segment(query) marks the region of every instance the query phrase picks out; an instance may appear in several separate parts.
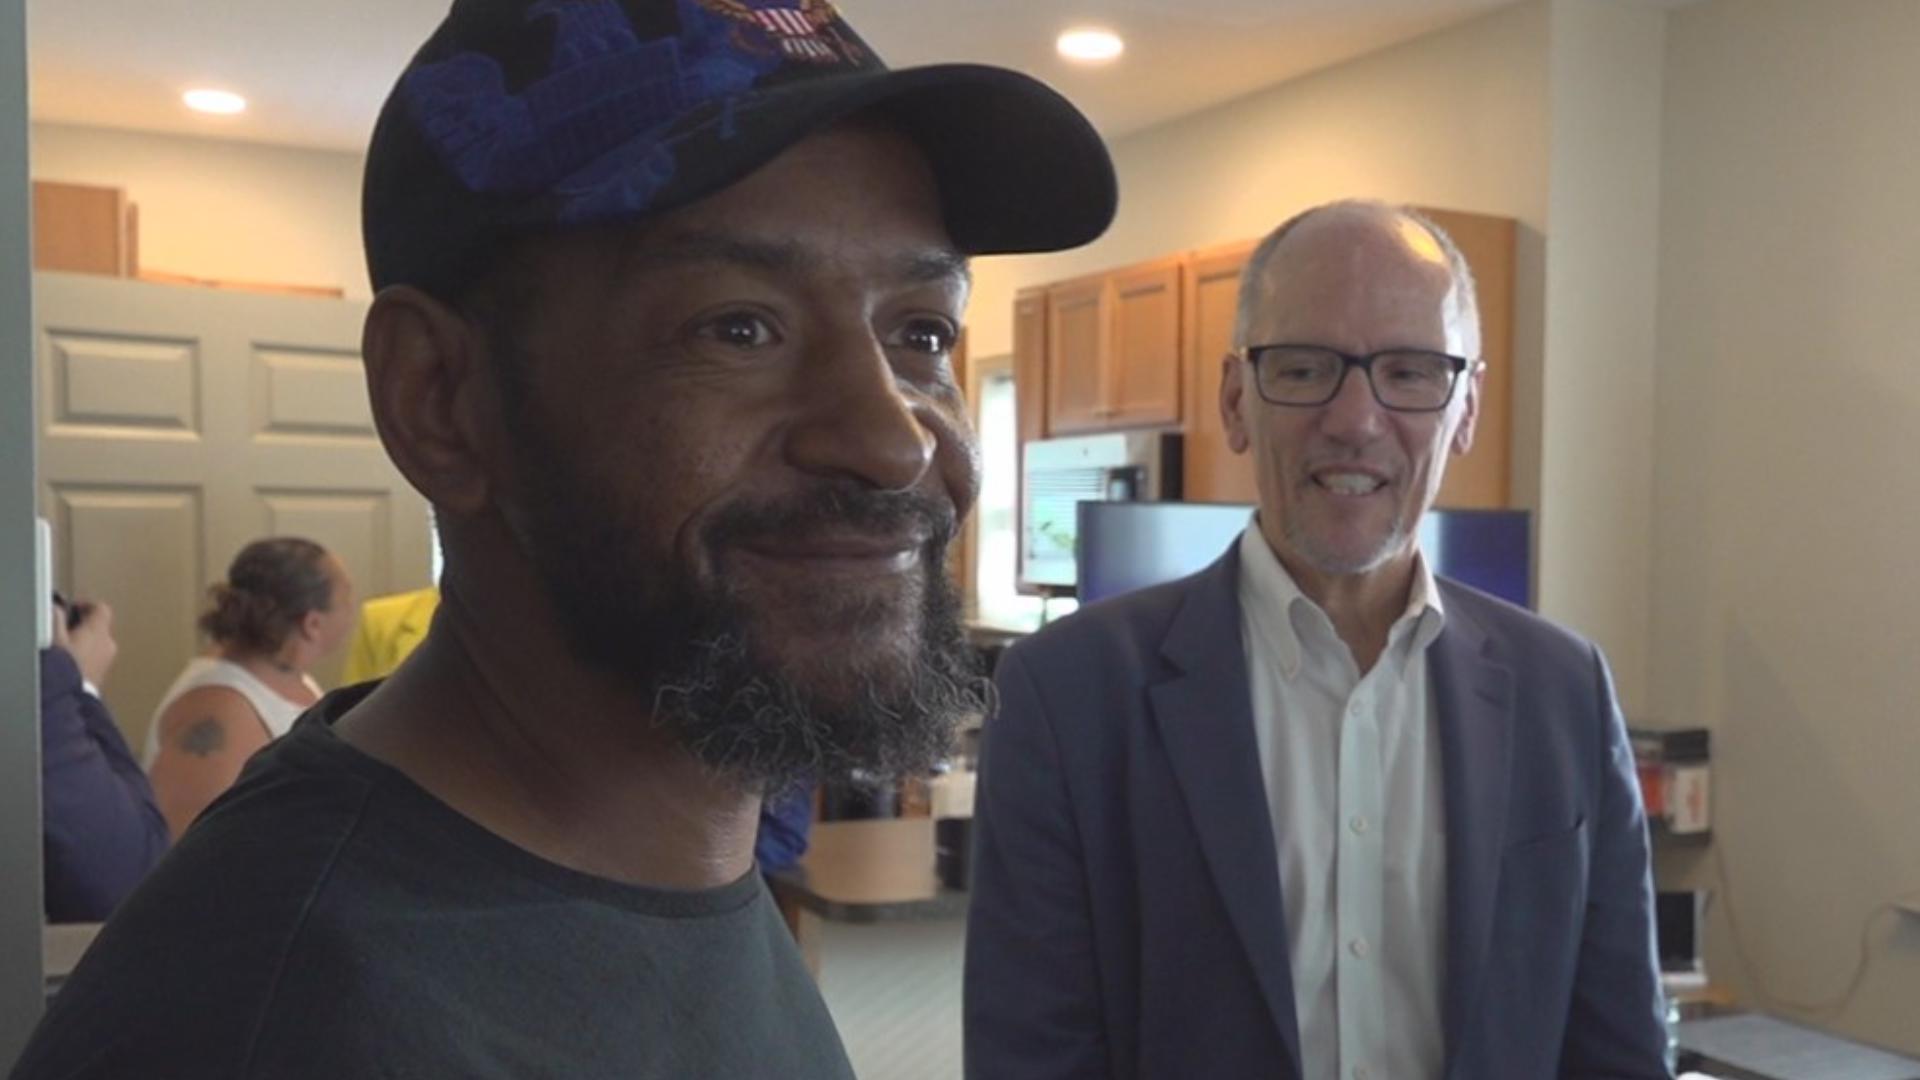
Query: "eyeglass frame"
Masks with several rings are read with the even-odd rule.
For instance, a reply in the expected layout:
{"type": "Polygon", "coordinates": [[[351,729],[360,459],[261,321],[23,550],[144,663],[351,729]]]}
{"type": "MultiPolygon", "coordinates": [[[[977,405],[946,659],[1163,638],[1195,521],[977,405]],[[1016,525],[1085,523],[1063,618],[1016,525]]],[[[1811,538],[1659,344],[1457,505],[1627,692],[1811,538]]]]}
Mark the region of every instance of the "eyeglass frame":
{"type": "Polygon", "coordinates": [[[1282,342],[1234,348],[1232,354],[1248,364],[1252,369],[1254,389],[1263,402],[1280,407],[1309,408],[1323,407],[1337,398],[1350,372],[1357,367],[1363,371],[1369,392],[1377,404],[1389,411],[1420,414],[1444,411],[1449,407],[1458,391],[1463,375],[1476,374],[1485,366],[1484,360],[1472,359],[1436,350],[1413,347],[1393,347],[1362,355],[1349,353],[1324,345],[1304,343],[1282,342]],[[1337,356],[1342,362],[1342,368],[1327,396],[1316,402],[1276,401],[1266,395],[1259,376],[1258,357],[1277,349],[1309,349],[1337,356]],[[1437,405],[1426,407],[1409,407],[1390,404],[1383,399],[1373,377],[1372,366],[1379,356],[1396,353],[1420,353],[1440,357],[1452,362],[1453,368],[1446,398],[1437,405]]]}

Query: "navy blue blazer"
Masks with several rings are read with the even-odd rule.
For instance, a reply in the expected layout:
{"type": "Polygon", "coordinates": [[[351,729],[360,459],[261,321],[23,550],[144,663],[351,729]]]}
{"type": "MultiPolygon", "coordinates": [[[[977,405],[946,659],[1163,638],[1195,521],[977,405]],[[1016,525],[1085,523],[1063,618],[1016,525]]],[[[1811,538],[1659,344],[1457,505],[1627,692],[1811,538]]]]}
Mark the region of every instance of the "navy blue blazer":
{"type": "Polygon", "coordinates": [[[169,848],[169,832],[149,782],[103,702],[84,690],[81,672],[72,656],[62,647],[40,651],[43,829],[45,908],[49,923],[104,921],[122,899],[133,890],[169,848]]]}
{"type": "MultiPolygon", "coordinates": [[[[966,1074],[978,1080],[1037,1078],[1299,1078],[1300,1050],[1277,858],[1256,744],[1241,633],[1237,546],[1198,575],[1087,608],[1013,646],[999,667],[1000,711],[986,726],[976,816],[964,993],[966,1074]]],[[[1629,744],[1604,660],[1591,644],[1525,611],[1445,579],[1439,583],[1447,620],[1428,654],[1442,750],[1447,868],[1444,1028],[1447,1080],[1669,1077],[1653,933],[1648,839],[1629,744]]]]}

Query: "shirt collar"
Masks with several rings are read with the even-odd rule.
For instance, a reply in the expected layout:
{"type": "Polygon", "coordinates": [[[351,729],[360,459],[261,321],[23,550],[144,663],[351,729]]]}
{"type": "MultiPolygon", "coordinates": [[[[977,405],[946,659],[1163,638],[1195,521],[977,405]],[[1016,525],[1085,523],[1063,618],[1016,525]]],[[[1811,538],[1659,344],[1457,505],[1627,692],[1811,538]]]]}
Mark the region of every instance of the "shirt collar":
{"type": "MultiPolygon", "coordinates": [[[[1301,668],[1303,644],[1297,622],[1324,625],[1328,638],[1333,638],[1332,624],[1324,612],[1304,594],[1269,546],[1255,516],[1240,538],[1240,601],[1254,629],[1275,652],[1283,676],[1291,681],[1301,668]]],[[[1403,674],[1412,657],[1434,643],[1444,625],[1445,614],[1440,591],[1422,552],[1415,550],[1413,581],[1406,609],[1391,631],[1388,650],[1403,674]]]]}
{"type": "Polygon", "coordinates": [[[1257,515],[1243,531],[1240,541],[1241,576],[1239,589],[1242,608],[1260,640],[1274,651],[1283,676],[1291,681],[1301,667],[1301,647],[1291,616],[1295,603],[1311,604],[1274,554],[1260,529],[1257,515]]]}
{"type": "Polygon", "coordinates": [[[1400,634],[1402,626],[1411,629],[1404,635],[1405,647],[1400,657],[1403,670],[1414,654],[1426,650],[1437,638],[1445,624],[1445,611],[1438,586],[1422,551],[1416,549],[1414,563],[1414,577],[1407,608],[1395,628],[1395,634],[1400,634]]]}

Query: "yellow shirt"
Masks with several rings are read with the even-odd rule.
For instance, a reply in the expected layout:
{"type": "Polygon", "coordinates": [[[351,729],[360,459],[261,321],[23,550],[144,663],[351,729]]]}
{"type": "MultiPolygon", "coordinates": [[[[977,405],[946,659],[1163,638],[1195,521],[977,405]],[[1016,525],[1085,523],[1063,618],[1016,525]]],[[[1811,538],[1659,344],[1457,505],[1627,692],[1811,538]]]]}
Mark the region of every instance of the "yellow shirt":
{"type": "Polygon", "coordinates": [[[388,676],[425,637],[439,601],[438,588],[430,587],[412,592],[375,598],[364,603],[343,673],[343,682],[348,685],[388,676]]]}

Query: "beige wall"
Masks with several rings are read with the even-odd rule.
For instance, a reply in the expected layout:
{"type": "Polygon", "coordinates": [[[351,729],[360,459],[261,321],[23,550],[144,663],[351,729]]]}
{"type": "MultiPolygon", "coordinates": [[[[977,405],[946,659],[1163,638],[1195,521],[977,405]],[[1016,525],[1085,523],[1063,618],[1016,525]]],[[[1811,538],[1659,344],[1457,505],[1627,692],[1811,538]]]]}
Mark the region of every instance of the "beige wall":
{"type": "Polygon", "coordinates": [[[64,125],[34,124],[31,139],[33,178],[122,187],[139,206],[141,266],[206,278],[341,287],[349,297],[366,298],[369,294],[359,232],[359,190],[362,159],[358,155],[167,135],[152,135],[64,125]]]}
{"type": "Polygon", "coordinates": [[[1665,11],[1653,5],[1606,0],[1553,0],[1550,17],[1551,134],[1549,175],[1551,238],[1546,246],[1545,359],[1541,397],[1538,606],[1544,614],[1601,643],[1612,666],[1624,710],[1638,718],[1645,706],[1652,500],[1655,328],[1665,11]]]}
{"type": "MultiPolygon", "coordinates": [[[[1859,0],[1718,0],[1673,12],[1669,27],[1660,287],[1651,662],[1653,704],[1665,722],[1711,724],[1716,758],[1715,843],[1732,887],[1716,908],[1708,941],[1712,973],[1755,1000],[1762,981],[1782,998],[1817,999],[1845,989],[1871,911],[1896,895],[1920,891],[1920,577],[1912,549],[1920,521],[1920,475],[1911,462],[1920,412],[1920,231],[1913,212],[1919,184],[1920,4],[1859,0]],[[1727,930],[1730,897],[1754,968],[1744,966],[1727,930]]],[[[1873,964],[1856,1002],[1830,1022],[1840,1030],[1920,1054],[1920,921],[1884,913],[1869,928],[1873,964]]],[[[1668,875],[1713,883],[1716,861],[1706,854],[1669,859],[1668,875]]]]}

